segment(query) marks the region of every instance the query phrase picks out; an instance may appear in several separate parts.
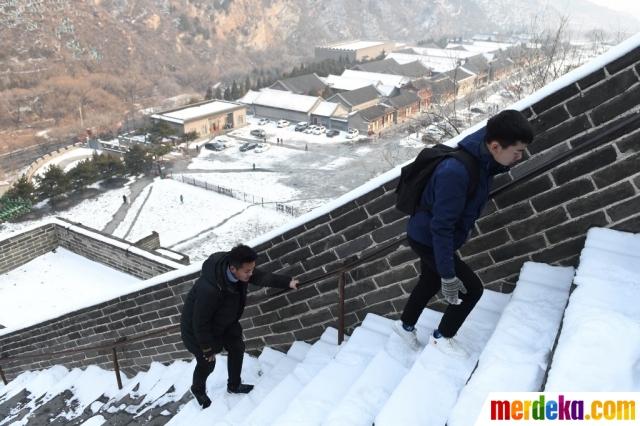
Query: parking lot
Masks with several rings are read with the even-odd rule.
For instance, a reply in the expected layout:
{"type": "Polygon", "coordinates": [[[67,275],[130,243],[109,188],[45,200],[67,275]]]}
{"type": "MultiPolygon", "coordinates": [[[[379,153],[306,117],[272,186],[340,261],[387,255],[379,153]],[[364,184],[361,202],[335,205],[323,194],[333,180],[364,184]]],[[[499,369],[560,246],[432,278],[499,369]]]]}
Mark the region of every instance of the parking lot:
{"type": "Polygon", "coordinates": [[[213,140],[225,140],[227,147],[219,151],[206,149],[202,144],[198,154],[182,173],[198,173],[201,180],[204,173],[216,174],[225,173],[225,185],[234,189],[234,179],[244,191],[280,201],[292,202],[308,209],[321,205],[363,184],[371,179],[414,156],[424,144],[414,140],[403,140],[408,134],[399,135],[390,130],[381,137],[368,138],[361,135],[353,139],[346,139],[346,131],[331,137],[294,131],[295,122],[286,127],[278,128],[274,120],[259,127],[258,118],[248,117],[249,125],[232,131],[213,140]],[[256,177],[256,187],[247,184],[245,175],[255,173],[270,173],[277,183],[295,190],[295,194],[283,199],[272,193],[270,185],[261,185],[256,177]],[[250,131],[264,128],[268,148],[258,152],[254,149],[243,151],[239,150],[245,142],[264,143],[264,138],[251,136],[250,131]],[[277,139],[282,139],[282,144],[278,144],[277,139]]]}

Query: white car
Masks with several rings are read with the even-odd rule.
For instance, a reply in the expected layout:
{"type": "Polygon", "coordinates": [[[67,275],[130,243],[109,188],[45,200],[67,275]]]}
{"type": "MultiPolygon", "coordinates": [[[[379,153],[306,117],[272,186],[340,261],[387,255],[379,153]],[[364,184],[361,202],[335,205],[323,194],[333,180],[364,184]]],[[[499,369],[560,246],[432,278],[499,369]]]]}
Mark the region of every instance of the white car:
{"type": "Polygon", "coordinates": [[[226,137],[219,136],[214,138],[213,142],[216,142],[220,144],[225,148],[226,148],[232,145],[235,140],[227,137],[226,137]]]}
{"type": "Polygon", "coordinates": [[[269,120],[265,118],[261,118],[258,122],[258,125],[265,125],[269,123],[269,120]]]}
{"type": "Polygon", "coordinates": [[[445,131],[442,128],[432,124],[433,125],[429,125],[425,130],[425,133],[431,137],[437,140],[439,140],[445,135],[445,131]]]}
{"type": "Polygon", "coordinates": [[[280,128],[286,127],[290,125],[290,122],[286,120],[279,120],[277,123],[277,127],[280,128]]]}
{"type": "Polygon", "coordinates": [[[347,133],[346,138],[352,139],[357,137],[359,134],[359,133],[358,129],[349,129],[347,133]]]}
{"type": "Polygon", "coordinates": [[[326,131],[326,127],[324,126],[316,126],[312,133],[315,135],[319,135],[325,132],[326,131]]]}
{"type": "Polygon", "coordinates": [[[260,143],[262,144],[258,144],[256,148],[253,150],[257,153],[260,153],[270,149],[270,144],[264,143],[260,143]]]}
{"type": "Polygon", "coordinates": [[[315,130],[317,126],[315,125],[311,125],[309,126],[302,132],[308,134],[312,134],[314,130],[315,130]]]}

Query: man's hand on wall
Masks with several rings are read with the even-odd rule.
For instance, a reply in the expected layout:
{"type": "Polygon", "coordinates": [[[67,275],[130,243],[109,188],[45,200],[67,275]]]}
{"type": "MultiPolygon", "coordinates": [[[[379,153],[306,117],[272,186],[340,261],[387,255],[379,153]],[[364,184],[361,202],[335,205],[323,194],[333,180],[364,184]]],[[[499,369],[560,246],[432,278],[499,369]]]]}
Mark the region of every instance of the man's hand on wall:
{"type": "Polygon", "coordinates": [[[299,281],[297,280],[292,280],[289,285],[289,286],[292,290],[296,291],[298,290],[297,285],[298,287],[299,281]]]}

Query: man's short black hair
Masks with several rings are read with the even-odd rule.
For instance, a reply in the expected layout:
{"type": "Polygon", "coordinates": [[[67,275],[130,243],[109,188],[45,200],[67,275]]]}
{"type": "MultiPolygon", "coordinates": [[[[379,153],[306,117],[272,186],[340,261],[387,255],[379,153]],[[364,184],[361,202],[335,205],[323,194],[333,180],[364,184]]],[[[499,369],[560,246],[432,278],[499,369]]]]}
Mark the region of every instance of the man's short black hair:
{"type": "Polygon", "coordinates": [[[534,137],[534,132],[532,127],[528,120],[521,112],[514,110],[504,110],[489,119],[486,126],[485,143],[496,141],[505,149],[520,142],[527,144],[531,143],[534,137]]]}
{"type": "Polygon", "coordinates": [[[236,269],[242,268],[243,264],[247,263],[251,263],[257,260],[258,254],[250,247],[245,245],[239,244],[231,249],[228,253],[228,257],[229,265],[234,267],[236,269]]]}

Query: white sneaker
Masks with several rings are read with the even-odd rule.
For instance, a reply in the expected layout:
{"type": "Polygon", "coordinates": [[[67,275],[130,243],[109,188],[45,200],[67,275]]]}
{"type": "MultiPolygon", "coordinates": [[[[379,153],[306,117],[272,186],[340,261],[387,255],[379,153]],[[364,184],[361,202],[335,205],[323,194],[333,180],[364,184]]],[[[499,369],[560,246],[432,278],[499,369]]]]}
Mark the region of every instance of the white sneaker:
{"type": "Polygon", "coordinates": [[[403,324],[401,320],[397,320],[393,322],[392,327],[395,333],[399,335],[402,339],[412,350],[417,351],[422,346],[417,338],[416,329],[412,331],[408,331],[403,328],[403,324]]]}
{"type": "Polygon", "coordinates": [[[469,353],[459,344],[455,338],[444,338],[446,337],[435,338],[432,333],[430,336],[430,344],[436,347],[440,351],[445,354],[454,357],[461,358],[465,359],[469,357],[469,353]]]}

